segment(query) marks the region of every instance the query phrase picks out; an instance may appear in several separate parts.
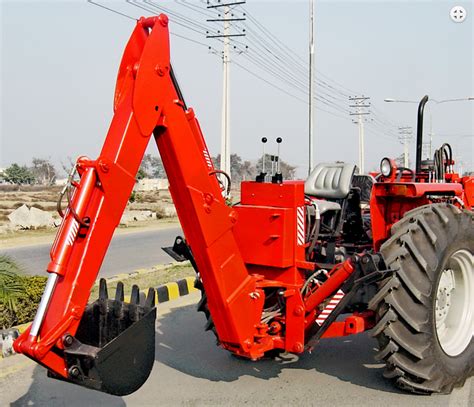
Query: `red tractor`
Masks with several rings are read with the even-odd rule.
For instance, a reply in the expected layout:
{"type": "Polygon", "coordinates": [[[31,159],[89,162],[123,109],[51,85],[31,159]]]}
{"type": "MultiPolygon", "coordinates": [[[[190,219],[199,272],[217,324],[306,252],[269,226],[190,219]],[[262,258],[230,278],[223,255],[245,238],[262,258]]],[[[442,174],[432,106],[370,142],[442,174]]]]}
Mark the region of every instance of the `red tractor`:
{"type": "Polygon", "coordinates": [[[198,307],[207,316],[207,329],[214,331],[220,346],[236,355],[253,360],[278,352],[301,353],[315,346],[321,339],[355,334],[370,330],[380,346],[375,358],[386,363],[385,376],[407,391],[419,393],[448,392],[461,385],[474,371],[474,178],[455,174],[450,146],[446,145],[436,152],[434,161],[421,161],[423,101],[419,105],[416,170],[397,167],[392,159],[382,159],[380,174],[375,177],[357,174],[354,164],[319,164],[306,181],[283,181],[278,165],[271,177],[263,171],[254,182],[242,182],[240,204],[230,205],[221,186],[228,175],[214,168],[194,111],[186,105],[170,63],[168,17],[164,15],[139,19],[126,48],[119,70],[114,101],[114,116],[100,156],[95,160],[80,156],[75,167],[79,180],[72,173],[63,194],[67,201],[62,223],[52,248],[48,282],[34,322],[15,342],[15,349],[46,367],[52,377],[116,395],[126,395],[138,389],[147,378],[154,363],[156,310],[154,289],[145,296],[134,286],[129,304],[124,302],[123,286],[119,285],[113,299],[108,297],[105,281],[101,280],[99,300],[87,306],[89,295],[112,237],[132,191],[140,163],[152,135],[156,141],[169,180],[171,192],[185,237],[177,237],[173,247],[165,249],[177,260],[189,260],[197,272],[196,286],[203,292],[198,307]]]}

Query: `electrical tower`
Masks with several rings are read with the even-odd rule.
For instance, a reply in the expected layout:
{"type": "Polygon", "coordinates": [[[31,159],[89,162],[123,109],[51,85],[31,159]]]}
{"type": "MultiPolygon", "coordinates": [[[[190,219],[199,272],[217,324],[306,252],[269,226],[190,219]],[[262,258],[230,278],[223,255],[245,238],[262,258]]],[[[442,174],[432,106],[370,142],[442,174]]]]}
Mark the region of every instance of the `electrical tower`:
{"type": "Polygon", "coordinates": [[[399,132],[399,136],[398,137],[399,141],[403,144],[404,148],[404,155],[403,153],[404,161],[404,166],[405,168],[409,168],[409,149],[408,149],[410,141],[411,141],[413,132],[412,131],[412,127],[408,126],[403,126],[405,127],[400,127],[398,128],[399,132]]]}
{"type": "Polygon", "coordinates": [[[237,30],[232,23],[243,22],[246,20],[245,13],[241,13],[240,17],[235,10],[236,6],[245,4],[247,1],[235,1],[207,0],[207,9],[214,10],[217,12],[216,18],[207,19],[207,22],[216,23],[223,23],[223,32],[219,29],[216,34],[207,33],[207,38],[212,39],[216,39],[222,43],[223,79],[222,125],[221,130],[221,152],[220,169],[226,172],[229,176],[231,175],[230,160],[230,65],[231,39],[234,37],[245,37],[245,30],[237,30]]]}
{"type": "Polygon", "coordinates": [[[349,97],[350,105],[348,106],[355,110],[350,113],[351,116],[357,116],[357,119],[352,121],[358,125],[359,135],[359,169],[361,174],[365,174],[365,164],[364,166],[365,158],[364,131],[364,121],[366,120],[366,116],[371,113],[367,110],[370,106],[370,97],[366,97],[362,95],[362,96],[349,97]]]}

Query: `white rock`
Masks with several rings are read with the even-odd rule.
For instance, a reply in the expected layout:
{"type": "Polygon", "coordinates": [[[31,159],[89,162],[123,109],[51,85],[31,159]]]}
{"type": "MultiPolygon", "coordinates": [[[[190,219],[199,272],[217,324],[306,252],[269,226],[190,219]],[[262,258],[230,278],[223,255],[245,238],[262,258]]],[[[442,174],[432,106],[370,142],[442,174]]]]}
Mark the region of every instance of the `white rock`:
{"type": "Polygon", "coordinates": [[[31,208],[30,209],[30,221],[31,227],[35,228],[40,227],[45,227],[54,226],[54,222],[52,214],[34,207],[33,207],[31,208]]]}
{"type": "Polygon", "coordinates": [[[176,217],[177,215],[176,209],[175,206],[172,205],[164,207],[164,211],[165,217],[176,217]]]}
{"type": "Polygon", "coordinates": [[[136,215],[138,219],[136,220],[146,220],[154,217],[154,212],[153,212],[149,210],[141,210],[143,211],[138,211],[140,212],[136,215]]]}
{"type": "Polygon", "coordinates": [[[12,226],[16,228],[26,229],[42,227],[47,227],[54,226],[53,218],[51,213],[33,207],[29,209],[27,205],[23,205],[8,215],[10,221],[12,226]]]}
{"type": "Polygon", "coordinates": [[[27,205],[25,205],[25,204],[15,210],[8,215],[8,218],[13,226],[19,228],[29,228],[30,226],[30,211],[27,205]]]}

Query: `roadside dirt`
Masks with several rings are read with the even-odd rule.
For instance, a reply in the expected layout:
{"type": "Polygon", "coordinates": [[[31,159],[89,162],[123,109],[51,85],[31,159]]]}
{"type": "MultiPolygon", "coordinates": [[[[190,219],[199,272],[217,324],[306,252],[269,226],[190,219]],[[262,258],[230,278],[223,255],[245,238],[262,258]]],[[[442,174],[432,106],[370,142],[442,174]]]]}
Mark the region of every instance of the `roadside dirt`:
{"type": "MultiPolygon", "coordinates": [[[[0,234],[0,249],[5,249],[15,247],[22,247],[41,244],[51,244],[56,236],[57,229],[41,229],[39,230],[20,230],[13,233],[4,234],[0,234]]],[[[131,226],[117,228],[114,235],[118,235],[132,233],[149,230],[159,230],[178,226],[179,222],[177,217],[169,218],[136,222],[131,226]]]]}
{"type": "MultiPolygon", "coordinates": [[[[56,211],[56,203],[61,186],[42,187],[36,186],[26,186],[0,185],[0,232],[0,248],[18,247],[53,242],[58,228],[44,228],[33,230],[10,230],[8,215],[23,204],[49,212],[60,222],[60,218],[56,211]]],[[[120,225],[116,232],[118,234],[144,230],[160,229],[177,225],[178,221],[169,191],[165,190],[158,191],[136,191],[132,194],[131,201],[127,206],[126,211],[150,211],[157,215],[149,220],[127,222],[126,226],[120,225]]]]}

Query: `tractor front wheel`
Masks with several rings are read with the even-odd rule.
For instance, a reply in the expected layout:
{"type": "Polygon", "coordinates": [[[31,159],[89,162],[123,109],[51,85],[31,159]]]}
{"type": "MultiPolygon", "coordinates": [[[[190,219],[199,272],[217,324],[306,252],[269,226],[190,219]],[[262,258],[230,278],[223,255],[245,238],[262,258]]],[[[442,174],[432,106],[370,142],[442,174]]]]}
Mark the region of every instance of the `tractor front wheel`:
{"type": "Polygon", "coordinates": [[[461,386],[474,371],[474,214],[447,204],[432,204],[410,211],[392,229],[392,237],[382,245],[381,251],[387,266],[395,272],[381,282],[379,290],[368,306],[376,312],[377,323],[372,332],[380,344],[376,359],[386,362],[384,376],[395,381],[396,385],[404,390],[416,393],[450,393],[454,387],[461,386]]]}

